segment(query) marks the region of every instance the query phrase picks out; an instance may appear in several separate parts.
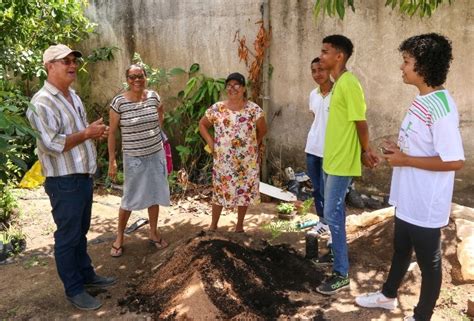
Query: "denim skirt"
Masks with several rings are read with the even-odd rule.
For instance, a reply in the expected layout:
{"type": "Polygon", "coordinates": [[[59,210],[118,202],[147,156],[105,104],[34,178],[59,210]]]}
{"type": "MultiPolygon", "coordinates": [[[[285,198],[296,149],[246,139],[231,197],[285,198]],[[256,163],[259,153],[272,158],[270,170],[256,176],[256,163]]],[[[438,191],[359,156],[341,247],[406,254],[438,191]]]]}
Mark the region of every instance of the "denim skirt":
{"type": "Polygon", "coordinates": [[[123,154],[124,182],[123,194],[121,202],[121,208],[129,211],[145,209],[154,205],[170,206],[170,193],[167,178],[167,171],[165,154],[162,148],[159,152],[150,155],[138,157],[123,154]]]}

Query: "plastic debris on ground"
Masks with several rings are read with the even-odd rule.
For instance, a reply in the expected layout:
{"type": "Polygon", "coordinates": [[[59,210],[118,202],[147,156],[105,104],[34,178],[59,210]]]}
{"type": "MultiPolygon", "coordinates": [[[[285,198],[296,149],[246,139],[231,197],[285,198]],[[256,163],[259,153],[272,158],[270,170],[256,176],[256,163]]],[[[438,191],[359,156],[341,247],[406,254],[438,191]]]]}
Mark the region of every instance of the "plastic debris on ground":
{"type": "Polygon", "coordinates": [[[45,179],[45,178],[42,174],[40,161],[36,161],[32,167],[27,171],[19,184],[20,189],[21,188],[25,188],[32,189],[40,186],[44,183],[45,179]]]}

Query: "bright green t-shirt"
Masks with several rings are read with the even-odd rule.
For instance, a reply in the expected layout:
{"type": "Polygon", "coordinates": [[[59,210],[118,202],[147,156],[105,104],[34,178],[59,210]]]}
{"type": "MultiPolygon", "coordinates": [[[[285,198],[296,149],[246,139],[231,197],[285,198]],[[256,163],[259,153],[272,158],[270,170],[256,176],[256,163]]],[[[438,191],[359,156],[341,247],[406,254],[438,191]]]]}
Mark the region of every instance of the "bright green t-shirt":
{"type": "Polygon", "coordinates": [[[339,176],[361,176],[361,148],[357,132],[355,121],[361,121],[365,120],[366,105],[363,91],[359,81],[351,72],[345,71],[339,78],[334,85],[332,96],[329,109],[329,114],[326,131],[323,161],[323,169],[327,174],[339,176]]]}

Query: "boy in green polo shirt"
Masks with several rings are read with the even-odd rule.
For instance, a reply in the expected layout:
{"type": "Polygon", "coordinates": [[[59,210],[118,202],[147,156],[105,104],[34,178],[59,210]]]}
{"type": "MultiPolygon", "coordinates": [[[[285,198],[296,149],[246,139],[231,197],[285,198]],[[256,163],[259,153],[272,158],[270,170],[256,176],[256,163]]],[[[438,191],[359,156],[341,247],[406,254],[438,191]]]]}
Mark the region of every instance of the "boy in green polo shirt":
{"type": "Polygon", "coordinates": [[[361,163],[371,168],[375,167],[378,163],[379,159],[369,146],[369,133],[365,115],[366,109],[364,94],[359,81],[353,74],[346,69],[346,63],[353,51],[353,44],[347,37],[340,35],[332,35],[323,39],[323,45],[320,57],[320,63],[323,68],[329,71],[335,82],[329,109],[329,115],[327,124],[323,157],[323,167],[325,179],[324,196],[325,201],[324,208],[324,217],[330,229],[332,236],[332,248],[334,256],[333,272],[332,276],[321,284],[316,290],[322,294],[331,295],[343,289],[349,289],[349,280],[348,273],[349,267],[345,225],[345,206],[344,202],[347,189],[353,177],[361,175],[361,163]]]}

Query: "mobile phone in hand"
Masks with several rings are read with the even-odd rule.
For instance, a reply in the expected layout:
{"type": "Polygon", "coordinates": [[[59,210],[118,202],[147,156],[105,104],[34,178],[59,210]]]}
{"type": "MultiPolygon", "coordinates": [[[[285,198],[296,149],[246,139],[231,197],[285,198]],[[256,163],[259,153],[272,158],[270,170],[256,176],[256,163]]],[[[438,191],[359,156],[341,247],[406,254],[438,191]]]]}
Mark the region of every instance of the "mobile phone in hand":
{"type": "Polygon", "coordinates": [[[383,147],[380,147],[380,150],[382,154],[393,154],[393,152],[383,147]]]}

